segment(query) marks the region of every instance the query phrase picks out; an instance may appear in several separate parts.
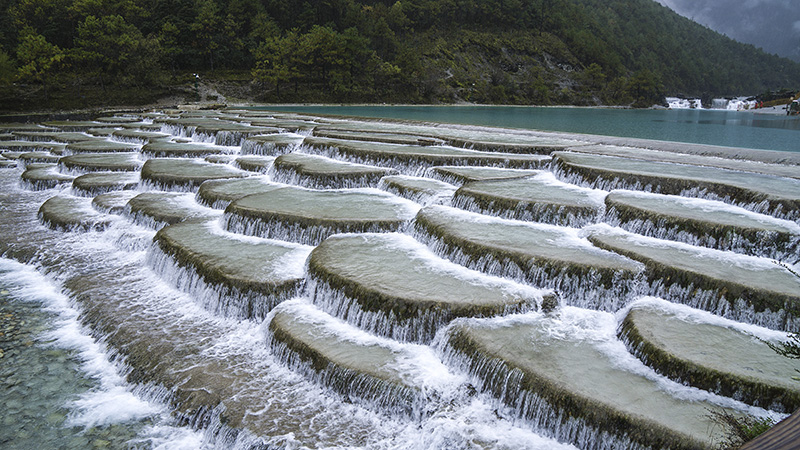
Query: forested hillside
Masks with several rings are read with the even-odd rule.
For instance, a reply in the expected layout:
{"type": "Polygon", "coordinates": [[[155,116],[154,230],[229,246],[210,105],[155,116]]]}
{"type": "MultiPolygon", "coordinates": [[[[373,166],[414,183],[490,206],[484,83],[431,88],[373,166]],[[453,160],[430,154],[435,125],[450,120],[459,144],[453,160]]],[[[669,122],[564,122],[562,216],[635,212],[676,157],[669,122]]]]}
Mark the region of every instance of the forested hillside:
{"type": "Polygon", "coordinates": [[[0,83],[4,99],[0,108],[7,110],[37,102],[47,104],[66,92],[89,103],[119,101],[169,94],[182,85],[190,94],[196,72],[205,80],[215,80],[240,87],[236,94],[262,101],[457,102],[532,104],[623,104],[652,105],[664,94],[711,95],[755,94],[777,88],[800,88],[800,64],[764,53],[751,46],[740,44],[675,14],[652,0],[193,0],[0,0],[0,83]]]}

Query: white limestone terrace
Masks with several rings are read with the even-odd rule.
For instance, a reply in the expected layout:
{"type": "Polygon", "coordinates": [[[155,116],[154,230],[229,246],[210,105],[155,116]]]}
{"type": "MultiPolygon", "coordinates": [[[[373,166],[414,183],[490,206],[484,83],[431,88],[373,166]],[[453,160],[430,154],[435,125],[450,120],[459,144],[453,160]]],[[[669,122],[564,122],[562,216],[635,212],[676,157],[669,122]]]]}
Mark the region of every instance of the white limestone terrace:
{"type": "Polygon", "coordinates": [[[669,239],[724,250],[731,250],[752,255],[774,258],[793,265],[800,261],[800,225],[792,221],[779,219],[722,202],[702,199],[624,190],[614,190],[606,196],[606,222],[636,233],[664,239],[669,239]]]}
{"type": "Polygon", "coordinates": [[[539,153],[547,153],[580,143],[574,138],[565,138],[543,133],[523,133],[519,130],[471,126],[467,127],[451,124],[440,124],[405,121],[392,121],[356,119],[338,122],[318,128],[322,131],[329,129],[333,130],[366,133],[373,132],[377,134],[394,133],[440,139],[453,146],[472,148],[479,150],[492,150],[506,152],[539,153]]]}
{"type": "Polygon", "coordinates": [[[226,316],[263,320],[271,309],[280,302],[296,295],[304,277],[304,264],[312,247],[230,233],[222,229],[217,220],[200,219],[183,221],[162,228],[156,235],[148,257],[148,263],[177,286],[202,302],[204,307],[226,316]]]}
{"type": "Polygon", "coordinates": [[[379,335],[408,342],[430,342],[438,330],[456,317],[486,317],[539,309],[544,304],[553,302],[552,291],[537,289],[469,269],[441,258],[409,236],[398,233],[363,233],[335,235],[325,240],[312,251],[308,261],[308,282],[314,286],[312,302],[325,311],[357,326],[379,335]]]}
{"type": "Polygon", "coordinates": [[[393,167],[406,174],[417,174],[420,170],[439,165],[473,165],[528,169],[546,167],[550,162],[550,157],[545,155],[524,153],[509,153],[473,150],[449,146],[437,146],[407,145],[313,137],[306,137],[300,150],[308,149],[313,152],[320,152],[330,157],[347,160],[358,163],[380,165],[393,167]]]}
{"type": "Polygon", "coordinates": [[[80,174],[91,172],[107,171],[116,172],[138,172],[144,163],[139,159],[139,153],[118,153],[80,153],[62,157],[57,161],[63,172],[69,173],[80,174]]]}
{"type": "Polygon", "coordinates": [[[141,180],[145,187],[164,190],[174,190],[196,192],[202,182],[210,180],[236,178],[245,178],[252,174],[228,166],[209,163],[192,159],[180,158],[155,158],[145,162],[141,170],[141,180]]]}
{"type": "Polygon", "coordinates": [[[731,155],[738,155],[741,151],[730,153],[725,153],[726,157],[719,156],[714,152],[712,157],[703,154],[679,153],[666,150],[653,150],[636,147],[628,147],[608,145],[584,145],[567,149],[572,152],[586,153],[610,156],[617,156],[642,160],[668,162],[680,164],[688,164],[759,173],[784,177],[800,178],[800,166],[793,164],[781,164],[769,162],[756,161],[748,159],[732,159],[731,155]]]}
{"type": "MultiPolygon", "coordinates": [[[[495,128],[394,121],[374,121],[263,112],[166,110],[163,114],[127,114],[94,121],[53,123],[65,129],[19,126],[19,131],[53,133],[34,146],[3,150],[0,168],[0,250],[6,257],[35,262],[81,309],[82,325],[105,343],[135,392],[155,390],[179,419],[203,430],[204,444],[243,448],[466,448],[603,449],[619,447],[644,449],[712,447],[722,433],[710,424],[706,408],[777,419],[794,407],[792,394],[769,393],[758,383],[745,384],[746,372],[701,355],[712,351],[735,359],[754,337],[780,342],[796,325],[798,278],[791,247],[776,242],[793,239],[795,223],[766,215],[773,207],[764,203],[758,213],[710,199],[632,191],[610,193],[558,179],[547,164],[513,169],[503,161],[550,160],[550,153],[616,158],[623,173],[635,164],[649,164],[664,170],[728,171],[747,180],[775,179],[778,186],[796,181],[792,164],[762,155],[757,163],[697,146],[695,155],[653,148],[592,145],[594,137],[495,128]],[[379,189],[309,189],[275,182],[274,174],[237,171],[235,166],[261,172],[284,154],[294,152],[313,130],[359,148],[411,148],[413,152],[455,152],[501,158],[394,167],[396,160],[372,161],[376,168],[404,173],[380,177],[379,189]],[[46,163],[72,152],[56,139],[108,146],[118,130],[121,138],[147,138],[154,130],[171,135],[151,142],[175,150],[174,154],[151,152],[139,141],[128,154],[79,155],[66,161],[121,161],[136,154],[159,165],[176,177],[190,175],[198,165],[220,174],[241,174],[244,178],[201,179],[159,186],[180,192],[141,192],[157,186],[150,180],[133,185],[144,171],[91,173],[72,179],[67,168],[46,163]],[[499,197],[520,197],[527,182],[532,204],[585,202],[592,210],[582,223],[545,224],[545,215],[507,216],[516,209],[465,211],[456,194],[458,186],[503,185],[499,197]],[[689,222],[688,230],[711,246],[721,246],[716,228],[730,225],[741,236],[763,224],[749,246],[784,248],[755,258],[740,243],[722,251],[680,242],[665,219],[689,222]],[[657,239],[610,227],[608,223],[632,224],[610,210],[627,206],[654,226],[636,229],[657,239]],[[736,390],[706,382],[721,376],[736,390]],[[671,335],[665,324],[677,320],[681,326],[671,335]],[[672,302],[638,296],[660,294],[672,302]]],[[[304,146],[304,161],[328,161],[329,150],[304,146]]],[[[340,154],[335,164],[359,162],[340,154]]]]}
{"type": "Polygon", "coordinates": [[[800,331],[800,277],[793,270],[770,259],[699,247],[677,242],[641,236],[604,224],[590,226],[588,239],[594,244],[602,248],[626,255],[645,264],[651,294],[713,312],[722,316],[779,330],[794,332],[800,331]]]}
{"type": "Polygon", "coordinates": [[[333,234],[345,232],[378,232],[397,231],[417,213],[419,205],[388,193],[373,188],[333,190],[314,190],[290,186],[244,197],[232,202],[225,210],[225,226],[229,231],[249,235],[286,240],[315,246],[333,234]]]}
{"type": "Polygon", "coordinates": [[[278,155],[291,152],[300,146],[305,138],[305,136],[293,133],[274,133],[276,134],[259,135],[246,138],[241,147],[241,154],[268,155],[278,155]]]}
{"type": "Polygon", "coordinates": [[[441,203],[449,201],[457,190],[457,187],[445,182],[434,179],[422,177],[416,177],[404,175],[392,175],[381,177],[378,188],[423,205],[435,203],[441,203]]]}
{"type": "Polygon", "coordinates": [[[785,334],[754,326],[748,326],[661,299],[650,297],[640,299],[628,306],[627,312],[621,312],[622,319],[618,333],[630,351],[647,365],[662,374],[685,384],[741,400],[747,403],[781,412],[790,413],[800,408],[800,392],[797,388],[796,367],[792,360],[772,351],[768,344],[777,345],[785,341],[785,334]],[[698,341],[706,344],[698,347],[698,341]]]}
{"type": "Polygon", "coordinates": [[[601,189],[629,189],[721,200],[781,218],[800,219],[800,180],[713,167],[679,164],[573,152],[554,152],[554,172],[563,181],[601,189]]]}
{"type": "Polygon", "coordinates": [[[67,195],[56,195],[44,202],[39,209],[39,216],[43,223],[51,228],[58,230],[71,231],[78,231],[101,230],[109,225],[111,217],[104,213],[99,212],[92,207],[92,199],[67,195]]]}
{"type": "Polygon", "coordinates": [[[465,211],[460,209],[436,205],[422,208],[415,219],[415,238],[427,244],[436,254],[466,267],[542,287],[555,289],[565,304],[609,311],[616,311],[629,302],[637,290],[638,276],[644,269],[643,265],[619,254],[596,247],[583,237],[579,229],[545,224],[503,219],[465,211]]]}
{"type": "Polygon", "coordinates": [[[221,211],[199,205],[194,201],[195,195],[191,193],[169,192],[144,192],[137,195],[129,200],[125,208],[125,214],[130,217],[136,222],[151,228],[159,229],[166,225],[173,224],[189,219],[218,218],[222,215],[221,211]]]}
{"type": "Polygon", "coordinates": [[[101,171],[84,174],[77,177],[72,181],[72,190],[75,195],[89,197],[94,197],[104,193],[117,191],[135,189],[139,184],[139,173],[135,172],[105,172],[101,171]]]}
{"type": "Polygon", "coordinates": [[[232,202],[246,196],[270,191],[287,186],[272,182],[267,176],[254,176],[252,177],[216,180],[208,180],[202,183],[198,189],[197,198],[198,203],[217,209],[224,209],[232,202]]]}
{"type": "Polygon", "coordinates": [[[425,175],[446,182],[458,185],[474,181],[481,181],[528,177],[543,173],[541,170],[510,169],[493,167],[469,166],[434,166],[425,171],[425,175]]]}
{"type": "MultiPolygon", "coordinates": [[[[492,393],[513,408],[520,417],[547,430],[551,436],[573,443],[580,448],[681,449],[711,449],[720,438],[722,430],[714,424],[708,412],[743,408],[737,401],[682,386],[656,374],[633,357],[616,338],[616,321],[611,314],[566,306],[558,316],[551,317],[536,313],[489,319],[460,320],[448,329],[447,340],[442,344],[451,364],[460,365],[478,380],[481,389],[492,393]]],[[[747,413],[769,417],[769,412],[752,407],[747,413]]]]}
{"type": "Polygon", "coordinates": [[[581,226],[597,222],[603,214],[606,191],[578,186],[558,180],[550,172],[541,172],[535,176],[519,178],[497,179],[469,182],[461,186],[454,195],[453,205],[470,211],[512,219],[540,222],[568,226],[581,226]]]}
{"type": "Polygon", "coordinates": [[[395,169],[363,164],[359,164],[331,159],[323,156],[298,153],[289,153],[276,157],[270,176],[277,182],[298,185],[313,189],[335,189],[376,187],[381,178],[388,175],[393,175],[397,173],[395,169]]]}

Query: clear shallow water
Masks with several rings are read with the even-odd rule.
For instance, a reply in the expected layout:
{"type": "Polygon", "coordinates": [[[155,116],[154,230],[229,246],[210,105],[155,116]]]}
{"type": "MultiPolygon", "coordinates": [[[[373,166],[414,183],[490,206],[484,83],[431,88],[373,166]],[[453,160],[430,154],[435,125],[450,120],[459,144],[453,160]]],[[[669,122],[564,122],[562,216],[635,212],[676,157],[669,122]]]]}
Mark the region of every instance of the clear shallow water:
{"type": "Polygon", "coordinates": [[[77,320],[78,314],[64,295],[32,267],[0,257],[0,404],[4,405],[0,419],[0,449],[13,450],[76,449],[185,450],[202,448],[201,434],[184,427],[175,427],[165,406],[147,400],[133,393],[109,358],[107,350],[84,332],[77,320]]]}
{"type": "Polygon", "coordinates": [[[415,120],[473,125],[480,125],[603,135],[758,149],[800,152],[800,118],[749,112],[708,110],[646,110],[589,108],[493,106],[267,106],[258,109],[296,112],[415,120]]]}

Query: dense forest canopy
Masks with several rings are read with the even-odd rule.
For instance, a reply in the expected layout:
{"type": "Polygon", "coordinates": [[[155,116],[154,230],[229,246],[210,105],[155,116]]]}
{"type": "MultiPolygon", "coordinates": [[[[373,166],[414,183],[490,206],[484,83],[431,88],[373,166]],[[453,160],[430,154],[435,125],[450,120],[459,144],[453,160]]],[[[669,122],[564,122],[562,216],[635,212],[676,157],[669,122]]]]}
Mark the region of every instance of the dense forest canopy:
{"type": "Polygon", "coordinates": [[[0,0],[0,82],[41,86],[46,98],[48,88],[81,89],[132,86],[143,88],[190,82],[192,72],[211,78],[244,74],[256,99],[267,101],[313,101],[468,102],[532,104],[655,104],[665,93],[710,96],[754,94],[771,89],[800,87],[800,64],[767,54],[754,47],[738,43],[678,15],[652,0],[77,0],[0,0]]]}

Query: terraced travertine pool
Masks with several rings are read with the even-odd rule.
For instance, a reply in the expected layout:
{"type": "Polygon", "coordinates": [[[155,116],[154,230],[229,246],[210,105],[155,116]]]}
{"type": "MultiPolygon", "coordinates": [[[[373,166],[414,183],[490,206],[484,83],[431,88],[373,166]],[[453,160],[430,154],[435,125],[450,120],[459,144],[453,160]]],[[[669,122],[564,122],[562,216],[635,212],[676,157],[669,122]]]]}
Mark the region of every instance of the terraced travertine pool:
{"type": "MultiPolygon", "coordinates": [[[[800,407],[799,365],[774,353],[765,342],[779,343],[800,328],[800,167],[784,161],[749,161],[740,150],[730,157],[690,155],[689,145],[680,156],[663,149],[600,145],[546,132],[483,128],[228,109],[217,111],[168,110],[37,124],[0,124],[4,140],[0,141],[0,249],[7,272],[13,259],[63,292],[86,339],[100,344],[127,394],[169,412],[178,425],[201,431],[190,442],[202,448],[531,449],[713,449],[725,432],[711,417],[714,411],[779,420],[800,407]]],[[[144,437],[138,426],[100,441],[139,448],[158,447],[160,440],[144,437]]],[[[25,430],[30,421],[0,436],[3,445],[25,435],[23,449],[49,445],[25,430]]],[[[70,428],[68,399],[59,398],[51,428],[70,428]]],[[[30,420],[15,406],[4,420],[30,420]]],[[[52,382],[33,374],[25,386],[52,382]]]]}

